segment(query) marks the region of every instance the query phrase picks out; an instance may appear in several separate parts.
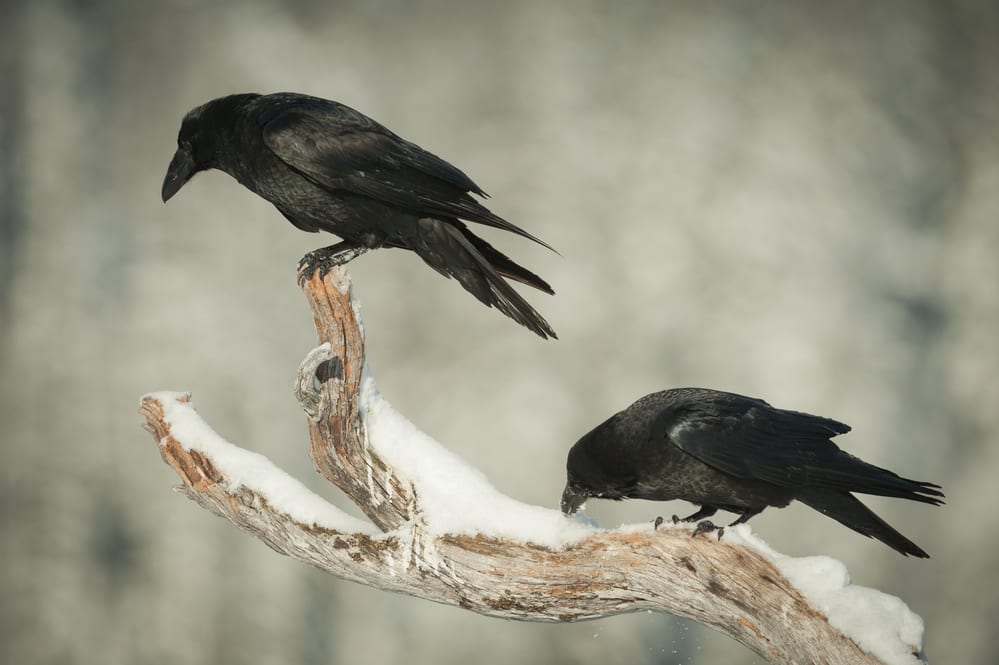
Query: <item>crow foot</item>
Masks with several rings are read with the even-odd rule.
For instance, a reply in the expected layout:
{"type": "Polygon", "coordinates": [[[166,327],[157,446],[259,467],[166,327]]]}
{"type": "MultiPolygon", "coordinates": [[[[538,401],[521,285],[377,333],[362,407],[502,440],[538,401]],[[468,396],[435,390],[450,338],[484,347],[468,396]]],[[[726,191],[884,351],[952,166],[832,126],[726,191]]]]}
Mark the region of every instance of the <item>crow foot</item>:
{"type": "Polygon", "coordinates": [[[750,510],[741,514],[736,520],[732,522],[729,526],[734,526],[745,523],[751,518],[756,515],[763,511],[761,510],[750,510]]]}
{"type": "Polygon", "coordinates": [[[716,513],[718,509],[713,507],[703,506],[694,513],[686,517],[680,518],[673,514],[673,522],[675,524],[681,521],[686,522],[696,522],[704,518],[711,517],[716,513]]]}
{"type": "Polygon", "coordinates": [[[717,532],[717,538],[719,541],[724,533],[724,527],[719,527],[709,520],[703,520],[697,524],[692,533],[692,537],[696,537],[701,534],[708,534],[712,532],[717,532]]]}
{"type": "Polygon", "coordinates": [[[355,245],[347,242],[339,243],[312,251],[303,256],[298,265],[298,282],[300,286],[314,275],[318,269],[321,280],[336,266],[343,265],[373,248],[355,245]]]}

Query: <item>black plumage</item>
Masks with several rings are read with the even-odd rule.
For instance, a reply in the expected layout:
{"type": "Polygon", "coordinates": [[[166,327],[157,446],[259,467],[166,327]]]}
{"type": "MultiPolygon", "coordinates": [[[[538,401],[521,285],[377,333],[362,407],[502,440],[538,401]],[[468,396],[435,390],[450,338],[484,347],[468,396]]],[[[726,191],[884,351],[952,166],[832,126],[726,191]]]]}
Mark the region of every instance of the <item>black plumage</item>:
{"type": "Polygon", "coordinates": [[[743,523],[769,506],[784,507],[796,499],[866,536],[877,539],[901,553],[926,558],[927,554],[867,508],[852,493],[889,496],[936,505],[943,504],[940,486],[927,482],[910,480],[844,452],[830,439],[851,430],[841,422],[800,412],[777,409],[762,400],[736,394],[698,388],[682,388],[650,394],[598,425],[571,448],[567,461],[567,482],[561,501],[562,512],[572,514],[590,497],[613,499],[685,500],[701,506],[687,521],[709,517],[720,509],[740,514],[734,524],[743,523]]]}
{"type": "Polygon", "coordinates": [[[467,175],[445,161],[397,135],[361,113],[337,102],[295,93],[256,94],[248,93],[218,98],[194,109],[185,116],[178,137],[178,146],[163,183],[162,198],[166,202],[198,171],[219,169],[271,203],[297,228],[311,232],[324,231],[338,235],[344,242],[309,253],[300,264],[300,280],[378,247],[394,247],[413,251],[439,273],[453,278],[483,303],[497,309],[542,337],[557,337],[549,324],[505,281],[504,276],[551,294],[555,293],[543,279],[519,265],[472,233],[461,219],[513,232],[551,249],[546,243],[489,211],[469,194],[486,195],[467,175]]]}

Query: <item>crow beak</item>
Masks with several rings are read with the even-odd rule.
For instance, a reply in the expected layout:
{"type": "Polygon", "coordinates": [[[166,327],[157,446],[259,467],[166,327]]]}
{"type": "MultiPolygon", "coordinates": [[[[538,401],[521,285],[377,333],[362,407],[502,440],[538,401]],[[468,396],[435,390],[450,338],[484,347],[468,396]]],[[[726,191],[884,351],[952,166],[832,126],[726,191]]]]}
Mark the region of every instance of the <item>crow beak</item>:
{"type": "Polygon", "coordinates": [[[564,514],[569,515],[573,515],[585,502],[588,496],[585,492],[581,492],[570,484],[567,484],[564,490],[561,501],[561,509],[564,514]]]}
{"type": "Polygon", "coordinates": [[[191,178],[197,170],[196,164],[189,148],[179,147],[170,162],[162,187],[162,200],[166,202],[179,191],[184,184],[191,178]]]}

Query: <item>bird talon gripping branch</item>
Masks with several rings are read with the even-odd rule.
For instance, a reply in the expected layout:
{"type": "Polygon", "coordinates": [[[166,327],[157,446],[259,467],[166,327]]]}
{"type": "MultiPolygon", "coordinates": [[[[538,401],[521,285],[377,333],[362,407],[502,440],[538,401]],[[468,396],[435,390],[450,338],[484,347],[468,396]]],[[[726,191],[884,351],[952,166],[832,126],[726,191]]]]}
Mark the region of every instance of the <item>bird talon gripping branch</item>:
{"type": "Polygon", "coordinates": [[[705,520],[698,522],[692,533],[692,537],[695,538],[702,534],[709,534],[713,532],[717,532],[719,541],[724,531],[724,527],[719,527],[709,520],[705,520]]]}
{"type": "Polygon", "coordinates": [[[300,260],[297,272],[297,279],[299,286],[302,286],[308,281],[318,272],[320,280],[324,279],[334,266],[322,261],[316,261],[314,256],[307,255],[300,260]]]}
{"type": "Polygon", "coordinates": [[[300,286],[310,279],[318,270],[320,279],[324,279],[326,275],[336,267],[345,264],[370,250],[371,247],[359,246],[343,242],[309,252],[300,259],[298,266],[298,282],[300,286]]]}

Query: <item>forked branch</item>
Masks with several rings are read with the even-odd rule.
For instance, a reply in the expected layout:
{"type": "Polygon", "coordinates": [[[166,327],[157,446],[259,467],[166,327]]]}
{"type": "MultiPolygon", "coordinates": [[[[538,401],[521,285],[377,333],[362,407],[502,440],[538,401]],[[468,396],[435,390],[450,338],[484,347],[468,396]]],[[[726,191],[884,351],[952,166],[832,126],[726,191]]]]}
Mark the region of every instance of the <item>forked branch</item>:
{"type": "MultiPolygon", "coordinates": [[[[340,267],[321,280],[317,275],[303,285],[322,345],[308,355],[300,368],[295,392],[309,416],[310,453],[320,473],[349,496],[371,521],[356,520],[319,498],[258,455],[244,451],[222,440],[199,418],[186,394],[160,393],[145,395],[140,408],[166,462],[179,473],[187,496],[282,552],[341,578],[506,619],[548,622],[575,621],[644,610],[662,611],[695,620],[731,636],[773,663],[883,663],[837,629],[776,567],[772,557],[747,544],[749,529],[730,530],[720,542],[714,536],[693,538],[688,527],[663,527],[656,531],[649,525],[605,531],[569,520],[556,511],[521,504],[496,492],[473,470],[458,465],[447,473],[470,476],[469,486],[484,488],[479,495],[443,497],[469,511],[441,516],[431,473],[408,462],[406,452],[419,445],[423,464],[454,464],[454,458],[421,435],[388,441],[406,430],[383,423],[397,417],[377,394],[366,370],[362,329],[352,302],[348,272],[340,267]],[[476,522],[467,515],[490,515],[493,511],[522,516],[503,526],[476,522]],[[497,506],[478,511],[469,509],[479,500],[495,501],[497,506]]],[[[902,657],[919,650],[918,640],[899,641],[902,657]]]]}

